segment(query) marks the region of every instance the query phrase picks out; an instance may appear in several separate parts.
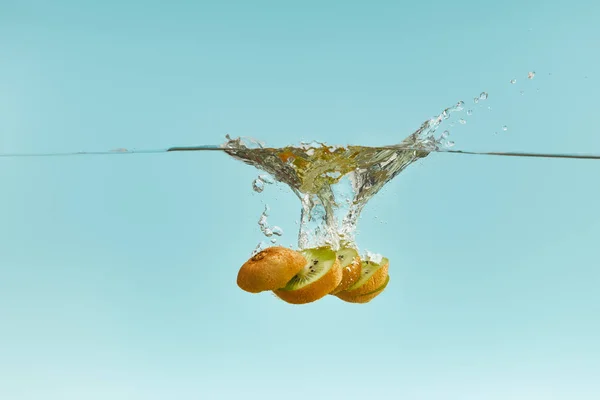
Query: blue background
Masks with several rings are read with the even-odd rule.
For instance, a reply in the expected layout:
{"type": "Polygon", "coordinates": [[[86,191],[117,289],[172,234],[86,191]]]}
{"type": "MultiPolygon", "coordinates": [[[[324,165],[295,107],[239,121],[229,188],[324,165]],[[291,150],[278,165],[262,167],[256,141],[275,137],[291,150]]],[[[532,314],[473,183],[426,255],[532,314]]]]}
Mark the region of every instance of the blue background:
{"type": "MultiPolygon", "coordinates": [[[[352,305],[331,297],[306,306],[291,306],[266,293],[252,296],[235,286],[237,271],[261,238],[257,222],[265,202],[271,206],[270,222],[284,227],[283,245],[295,243],[299,203],[288,189],[272,184],[260,196],[250,189],[257,170],[216,152],[148,155],[0,159],[0,398],[9,400],[176,399],[368,399],[597,399],[600,395],[600,271],[596,247],[600,233],[600,163],[592,161],[503,158],[436,154],[411,166],[368,204],[360,224],[359,246],[389,257],[391,282],[383,294],[367,305],[352,305]]],[[[473,112],[465,124],[449,128],[457,149],[600,153],[600,135],[597,128],[600,52],[599,2],[589,1],[429,1],[406,3],[390,1],[214,1],[0,1],[0,152],[80,151],[223,143],[224,135],[256,137],[274,146],[315,139],[334,144],[395,144],[446,107],[462,99],[473,112]],[[490,99],[475,106],[472,99],[485,90],[490,99]]]]}

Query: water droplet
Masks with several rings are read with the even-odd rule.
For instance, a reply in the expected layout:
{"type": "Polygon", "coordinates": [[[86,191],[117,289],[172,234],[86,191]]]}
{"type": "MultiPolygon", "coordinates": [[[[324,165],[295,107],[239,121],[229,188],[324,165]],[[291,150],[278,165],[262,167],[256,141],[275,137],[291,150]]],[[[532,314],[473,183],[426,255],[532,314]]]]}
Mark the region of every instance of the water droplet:
{"type": "Polygon", "coordinates": [[[467,123],[466,120],[462,119],[461,120],[460,118],[459,123],[464,125],[465,124],[467,123]]]}
{"type": "Polygon", "coordinates": [[[446,130],[441,134],[441,138],[443,139],[447,138],[450,134],[451,133],[447,130],[446,130]]]}
{"type": "Polygon", "coordinates": [[[531,80],[532,79],[533,79],[535,75],[535,71],[532,71],[528,72],[527,78],[531,80]]]}
{"type": "Polygon", "coordinates": [[[512,79],[510,82],[511,84],[515,84],[517,82],[516,79],[512,79]]]}
{"type": "Polygon", "coordinates": [[[277,226],[273,226],[271,229],[273,235],[280,236],[284,235],[283,234],[283,229],[281,227],[277,226]]]}
{"type": "Polygon", "coordinates": [[[276,238],[271,238],[270,242],[274,244],[278,241],[277,240],[276,238]]]}
{"type": "Polygon", "coordinates": [[[478,98],[480,97],[476,97],[473,99],[474,103],[478,103],[480,99],[478,98]]]}
{"type": "Polygon", "coordinates": [[[468,110],[467,113],[467,115],[472,115],[473,111],[474,110],[468,110]]]}
{"type": "Polygon", "coordinates": [[[259,193],[263,192],[264,188],[264,182],[259,178],[257,178],[253,181],[252,186],[254,191],[258,193],[259,193]]]}
{"type": "Polygon", "coordinates": [[[456,110],[458,111],[463,110],[464,106],[464,101],[459,101],[456,106],[456,110]]]}
{"type": "Polygon", "coordinates": [[[452,141],[447,141],[445,144],[446,147],[450,148],[454,146],[456,144],[452,141]]]}
{"type": "Polygon", "coordinates": [[[507,131],[508,129],[508,128],[505,124],[502,128],[503,131],[507,131]]]}
{"type": "Polygon", "coordinates": [[[487,100],[488,96],[488,93],[486,92],[482,92],[479,97],[480,100],[487,100]]]}

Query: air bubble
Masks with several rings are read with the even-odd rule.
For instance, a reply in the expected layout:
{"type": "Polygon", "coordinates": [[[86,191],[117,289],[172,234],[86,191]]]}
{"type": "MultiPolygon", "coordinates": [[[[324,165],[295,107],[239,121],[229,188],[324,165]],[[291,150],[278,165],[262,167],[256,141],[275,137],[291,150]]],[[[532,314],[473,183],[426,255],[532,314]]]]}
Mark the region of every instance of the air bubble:
{"type": "Polygon", "coordinates": [[[474,103],[478,103],[480,99],[478,98],[480,97],[476,97],[473,99],[474,103]]]}
{"type": "Polygon", "coordinates": [[[259,193],[263,192],[264,188],[264,182],[259,178],[257,178],[253,181],[252,186],[254,191],[258,193],[259,193]]]}
{"type": "Polygon", "coordinates": [[[507,131],[508,129],[508,128],[505,124],[502,128],[503,131],[507,131]]]}
{"type": "Polygon", "coordinates": [[[535,71],[531,71],[529,72],[528,73],[527,78],[531,80],[532,79],[535,77],[535,71]]]}
{"type": "Polygon", "coordinates": [[[468,110],[467,113],[467,115],[472,115],[473,111],[474,110],[468,110]]]}
{"type": "Polygon", "coordinates": [[[259,193],[263,192],[266,183],[267,184],[271,184],[275,183],[275,180],[269,175],[263,174],[261,175],[260,175],[254,180],[252,185],[255,192],[259,193]]]}
{"type": "Polygon", "coordinates": [[[261,176],[260,174],[258,178],[262,180],[263,182],[267,184],[271,184],[275,183],[275,181],[273,177],[269,175],[266,174],[262,174],[261,176]]]}
{"type": "Polygon", "coordinates": [[[466,120],[462,119],[461,120],[460,118],[459,123],[464,125],[465,124],[467,123],[466,120]]]}
{"type": "Polygon", "coordinates": [[[253,256],[265,249],[267,245],[267,243],[263,241],[259,242],[261,243],[258,243],[254,250],[252,251],[251,256],[253,256]]]}
{"type": "Polygon", "coordinates": [[[441,134],[441,138],[443,139],[447,138],[450,134],[451,133],[447,130],[446,130],[441,134]]]}
{"type": "Polygon", "coordinates": [[[479,97],[480,100],[487,100],[488,96],[488,93],[486,92],[482,92],[479,97]]]}
{"type": "Polygon", "coordinates": [[[446,147],[450,148],[454,146],[456,144],[452,141],[447,141],[445,144],[446,147]]]}
{"type": "Polygon", "coordinates": [[[517,82],[516,79],[512,79],[510,82],[511,84],[515,84],[517,82]]]}

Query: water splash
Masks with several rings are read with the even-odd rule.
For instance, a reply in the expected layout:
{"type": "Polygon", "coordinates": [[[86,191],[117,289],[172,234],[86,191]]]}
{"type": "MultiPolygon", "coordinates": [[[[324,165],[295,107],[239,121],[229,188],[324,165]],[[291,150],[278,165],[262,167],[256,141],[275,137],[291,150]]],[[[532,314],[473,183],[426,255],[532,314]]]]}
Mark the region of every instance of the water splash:
{"type": "Polygon", "coordinates": [[[252,186],[254,191],[258,193],[264,192],[265,184],[273,184],[275,181],[271,176],[262,174],[264,175],[260,175],[253,181],[252,186]]]}
{"type": "Polygon", "coordinates": [[[381,254],[372,252],[368,250],[364,252],[366,253],[365,254],[363,258],[365,262],[366,261],[378,264],[382,263],[383,257],[381,254]]]}
{"type": "MultiPolygon", "coordinates": [[[[299,249],[328,245],[335,249],[346,244],[355,245],[356,226],[362,211],[369,200],[389,182],[411,164],[435,151],[454,146],[454,142],[446,140],[450,132],[446,130],[438,136],[437,132],[441,125],[452,118],[453,114],[464,110],[464,101],[460,101],[445,109],[438,115],[424,121],[418,129],[398,144],[378,147],[348,146],[334,146],[319,142],[303,142],[298,146],[289,146],[282,148],[268,148],[253,139],[247,146],[245,139],[228,137],[222,148],[228,154],[271,175],[274,180],[287,184],[300,200],[301,206],[298,242],[299,249]]],[[[267,206],[259,220],[259,225],[264,235],[269,238],[283,234],[279,227],[270,227],[267,219],[269,210],[267,206]]],[[[267,182],[261,174],[258,179],[262,182],[267,182]]]]}
{"type": "Polygon", "coordinates": [[[265,241],[260,241],[254,249],[251,254],[251,256],[253,256],[265,249],[268,245],[265,241]]]}
{"type": "Polygon", "coordinates": [[[267,237],[271,237],[274,235],[279,236],[283,236],[283,229],[278,226],[270,226],[268,222],[268,218],[270,210],[269,206],[265,204],[265,208],[259,219],[258,224],[262,233],[267,237]]]}

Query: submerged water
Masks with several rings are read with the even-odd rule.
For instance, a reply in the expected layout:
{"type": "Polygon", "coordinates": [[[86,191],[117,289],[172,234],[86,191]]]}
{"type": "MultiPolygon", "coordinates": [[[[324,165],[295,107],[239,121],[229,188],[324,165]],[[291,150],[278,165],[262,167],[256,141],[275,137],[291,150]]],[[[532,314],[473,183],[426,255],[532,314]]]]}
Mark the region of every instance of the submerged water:
{"type": "MultiPolygon", "coordinates": [[[[298,235],[298,248],[302,249],[326,245],[336,249],[342,246],[358,247],[355,240],[358,219],[367,202],[389,182],[415,161],[428,156],[432,151],[452,147],[454,143],[448,140],[448,130],[437,135],[438,128],[455,113],[464,110],[464,102],[460,101],[455,105],[444,110],[437,116],[426,121],[415,131],[398,144],[376,147],[367,147],[355,145],[335,146],[317,142],[279,148],[270,148],[254,139],[230,138],[222,146],[227,154],[270,174],[276,180],[288,185],[301,201],[301,217],[298,235]]],[[[277,231],[267,224],[268,208],[259,219],[260,230],[269,238],[277,231]]],[[[262,192],[265,184],[273,183],[268,175],[260,175],[253,183],[254,191],[262,192]]],[[[485,100],[489,95],[484,92],[476,99],[485,100]]]]}

